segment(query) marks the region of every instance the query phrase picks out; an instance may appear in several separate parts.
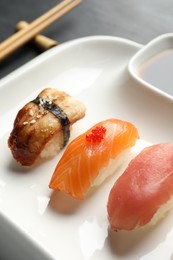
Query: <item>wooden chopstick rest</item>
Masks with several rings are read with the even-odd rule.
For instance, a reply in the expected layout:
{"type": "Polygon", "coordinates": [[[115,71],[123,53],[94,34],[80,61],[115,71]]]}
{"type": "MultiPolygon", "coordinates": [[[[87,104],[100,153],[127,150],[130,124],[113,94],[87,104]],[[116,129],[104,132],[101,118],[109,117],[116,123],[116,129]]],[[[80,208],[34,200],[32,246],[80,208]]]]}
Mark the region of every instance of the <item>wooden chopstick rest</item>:
{"type": "MultiPolygon", "coordinates": [[[[41,51],[45,51],[59,44],[60,43],[56,41],[43,35],[39,34],[35,36],[32,40],[37,47],[39,47],[39,48],[41,51]]],[[[16,31],[22,30],[22,29],[26,28],[29,24],[25,21],[21,21],[16,24],[16,31]]]]}

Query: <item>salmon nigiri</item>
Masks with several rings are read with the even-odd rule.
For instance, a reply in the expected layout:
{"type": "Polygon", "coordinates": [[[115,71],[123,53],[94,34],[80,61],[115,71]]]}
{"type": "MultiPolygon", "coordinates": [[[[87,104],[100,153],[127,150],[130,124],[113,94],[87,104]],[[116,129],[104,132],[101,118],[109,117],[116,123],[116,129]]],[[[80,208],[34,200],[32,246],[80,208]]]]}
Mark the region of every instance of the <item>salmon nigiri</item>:
{"type": "Polygon", "coordinates": [[[139,137],[137,128],[129,122],[116,119],[108,119],[95,125],[87,131],[76,138],[68,145],[53,174],[49,187],[58,191],[62,190],[74,197],[78,199],[83,199],[91,186],[101,183],[106,177],[114,172],[116,168],[120,166],[127,156],[131,147],[135,145],[137,137],[139,137]]]}
{"type": "Polygon", "coordinates": [[[170,208],[172,200],[170,200],[173,195],[173,143],[163,143],[161,144],[157,144],[143,149],[129,164],[124,172],[115,183],[111,190],[109,195],[107,208],[108,212],[108,218],[112,229],[116,231],[121,230],[130,230],[141,227],[149,223],[154,225],[165,213],[170,208]]]}

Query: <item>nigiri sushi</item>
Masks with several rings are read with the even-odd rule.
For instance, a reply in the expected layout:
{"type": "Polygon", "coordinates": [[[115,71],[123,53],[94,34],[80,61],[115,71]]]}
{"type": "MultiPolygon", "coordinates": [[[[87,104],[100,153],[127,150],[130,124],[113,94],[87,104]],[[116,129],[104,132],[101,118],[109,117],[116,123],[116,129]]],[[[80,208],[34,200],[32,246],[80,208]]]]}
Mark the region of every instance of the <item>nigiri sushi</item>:
{"type": "Polygon", "coordinates": [[[35,163],[38,158],[43,158],[55,155],[58,152],[66,145],[69,139],[70,133],[70,128],[73,123],[80,119],[84,117],[86,108],[83,104],[66,93],[52,88],[46,88],[33,100],[25,105],[18,113],[14,122],[13,129],[8,140],[8,145],[11,150],[13,156],[15,160],[21,163],[22,165],[29,166],[35,163]]]}
{"type": "Polygon", "coordinates": [[[116,119],[108,119],[95,125],[87,131],[76,138],[68,145],[55,170],[51,179],[49,187],[58,191],[62,190],[77,199],[83,199],[86,195],[90,187],[102,183],[106,177],[115,172],[116,167],[118,168],[127,157],[129,153],[130,148],[135,145],[136,141],[139,136],[137,128],[132,123],[116,119]]]}
{"type": "Polygon", "coordinates": [[[173,194],[173,143],[164,143],[160,144],[156,144],[143,149],[134,159],[132,159],[125,171],[118,179],[115,183],[110,192],[107,205],[108,217],[111,229],[116,231],[121,230],[132,230],[146,225],[147,224],[155,224],[160,218],[164,216],[165,212],[170,208],[173,194]]]}

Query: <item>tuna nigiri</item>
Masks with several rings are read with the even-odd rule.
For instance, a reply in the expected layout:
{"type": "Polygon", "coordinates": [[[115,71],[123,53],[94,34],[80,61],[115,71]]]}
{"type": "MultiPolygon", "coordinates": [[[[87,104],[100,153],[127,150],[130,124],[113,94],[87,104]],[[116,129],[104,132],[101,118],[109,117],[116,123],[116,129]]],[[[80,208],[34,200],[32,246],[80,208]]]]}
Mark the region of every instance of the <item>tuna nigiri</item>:
{"type": "Polygon", "coordinates": [[[145,148],[133,159],[131,161],[124,172],[115,183],[110,192],[107,206],[109,223],[112,229],[116,231],[121,230],[131,230],[145,225],[149,223],[155,224],[159,219],[170,208],[170,204],[173,193],[173,143],[161,143],[163,144],[158,144],[145,148]]]}
{"type": "Polygon", "coordinates": [[[38,158],[43,158],[55,155],[58,152],[66,145],[69,139],[70,133],[70,128],[73,123],[80,119],[84,117],[85,113],[85,107],[83,104],[66,93],[65,92],[50,88],[46,88],[33,100],[26,104],[18,113],[14,122],[13,129],[8,140],[8,145],[11,150],[13,156],[15,160],[19,162],[23,165],[29,166],[35,163],[38,158]]]}
{"type": "Polygon", "coordinates": [[[95,125],[87,131],[76,138],[68,145],[53,174],[49,187],[58,191],[62,190],[74,197],[78,199],[83,199],[91,186],[102,183],[105,178],[114,172],[116,168],[120,166],[122,162],[126,159],[131,147],[135,145],[136,141],[139,137],[137,128],[129,122],[116,119],[108,119],[95,125]]]}

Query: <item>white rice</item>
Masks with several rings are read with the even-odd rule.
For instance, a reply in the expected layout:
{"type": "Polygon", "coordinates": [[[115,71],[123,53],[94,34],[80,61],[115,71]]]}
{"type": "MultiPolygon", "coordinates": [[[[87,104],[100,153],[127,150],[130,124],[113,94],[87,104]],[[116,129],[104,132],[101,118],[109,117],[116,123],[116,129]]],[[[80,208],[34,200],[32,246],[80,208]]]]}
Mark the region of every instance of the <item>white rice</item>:
{"type": "Polygon", "coordinates": [[[41,153],[40,154],[40,158],[45,158],[54,157],[63,147],[64,140],[63,133],[64,132],[60,131],[55,135],[50,139],[50,140],[45,146],[41,153]]]}
{"type": "Polygon", "coordinates": [[[166,203],[160,206],[160,207],[154,215],[150,222],[149,221],[148,225],[151,224],[149,225],[154,225],[160,221],[161,219],[165,217],[165,216],[172,207],[173,209],[173,195],[166,203]]]}
{"type": "Polygon", "coordinates": [[[92,184],[92,186],[97,186],[104,182],[106,178],[110,176],[111,175],[116,172],[116,171],[123,163],[129,159],[131,159],[132,154],[131,149],[127,148],[129,149],[127,149],[121,153],[114,159],[110,159],[108,166],[107,166],[103,169],[100,172],[92,184]]]}

